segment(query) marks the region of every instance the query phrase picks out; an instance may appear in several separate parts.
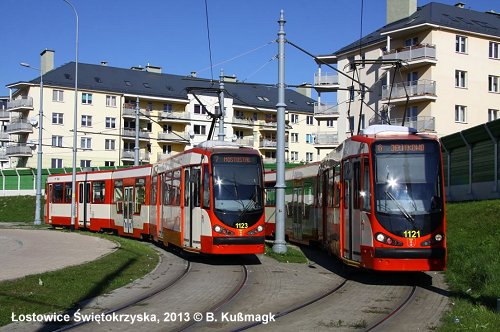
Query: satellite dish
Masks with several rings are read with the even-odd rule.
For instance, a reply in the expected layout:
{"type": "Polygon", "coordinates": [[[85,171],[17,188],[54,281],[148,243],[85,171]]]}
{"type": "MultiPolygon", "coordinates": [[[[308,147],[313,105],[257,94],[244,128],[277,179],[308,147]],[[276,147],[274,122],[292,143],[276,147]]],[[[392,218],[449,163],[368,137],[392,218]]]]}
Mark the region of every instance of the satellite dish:
{"type": "Polygon", "coordinates": [[[236,142],[238,138],[236,135],[233,135],[232,138],[232,142],[236,142]]]}
{"type": "Polygon", "coordinates": [[[192,140],[195,136],[195,132],[194,134],[193,130],[189,130],[189,135],[192,140]]]}
{"type": "Polygon", "coordinates": [[[34,127],[36,127],[38,125],[38,121],[37,119],[33,117],[33,118],[30,119],[30,124],[34,127]]]}

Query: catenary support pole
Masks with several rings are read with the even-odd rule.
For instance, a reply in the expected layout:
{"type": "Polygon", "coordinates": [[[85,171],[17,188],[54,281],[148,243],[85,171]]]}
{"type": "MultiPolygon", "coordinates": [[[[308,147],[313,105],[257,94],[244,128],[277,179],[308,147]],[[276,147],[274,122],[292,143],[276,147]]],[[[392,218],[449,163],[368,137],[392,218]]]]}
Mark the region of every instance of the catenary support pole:
{"type": "Polygon", "coordinates": [[[282,254],[287,251],[284,233],[285,225],[285,142],[285,114],[286,110],[285,97],[285,55],[284,51],[285,37],[284,25],[286,21],[284,19],[284,11],[281,10],[279,22],[278,43],[279,52],[278,53],[278,91],[277,116],[277,142],[276,165],[277,169],[276,180],[276,202],[275,225],[275,239],[273,247],[273,252],[282,254]]]}

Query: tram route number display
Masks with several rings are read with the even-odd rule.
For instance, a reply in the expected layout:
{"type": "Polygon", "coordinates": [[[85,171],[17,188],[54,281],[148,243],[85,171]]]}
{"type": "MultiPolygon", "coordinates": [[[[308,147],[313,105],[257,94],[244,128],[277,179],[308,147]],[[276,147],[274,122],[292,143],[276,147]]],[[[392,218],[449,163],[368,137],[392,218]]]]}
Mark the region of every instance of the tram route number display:
{"type": "Polygon", "coordinates": [[[400,153],[404,152],[409,153],[425,153],[426,151],[426,144],[416,144],[414,143],[410,144],[406,144],[397,143],[393,144],[378,144],[376,148],[377,153],[400,153]]]}

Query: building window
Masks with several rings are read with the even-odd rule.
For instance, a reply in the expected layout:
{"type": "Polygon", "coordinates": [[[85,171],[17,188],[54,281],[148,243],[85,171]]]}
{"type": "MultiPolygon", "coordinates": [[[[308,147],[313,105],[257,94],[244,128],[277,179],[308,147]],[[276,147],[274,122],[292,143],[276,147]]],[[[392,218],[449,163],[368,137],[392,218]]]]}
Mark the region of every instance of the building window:
{"type": "Polygon", "coordinates": [[[63,167],[63,163],[62,159],[53,158],[52,160],[51,158],[51,168],[61,168],[63,167]]]}
{"type": "Polygon", "coordinates": [[[489,75],[488,80],[488,91],[491,92],[498,93],[499,91],[499,76],[497,76],[489,75]]]}
{"type": "Polygon", "coordinates": [[[206,114],[206,110],[207,111],[205,107],[198,104],[195,104],[194,107],[194,113],[197,114],[206,114]]]}
{"type": "Polygon", "coordinates": [[[407,119],[409,121],[415,121],[417,120],[418,108],[417,106],[412,106],[408,108],[407,119]]]}
{"type": "Polygon", "coordinates": [[[296,151],[292,151],[291,154],[291,161],[298,161],[298,152],[296,151]]]}
{"type": "Polygon", "coordinates": [[[298,143],[299,139],[299,134],[297,133],[291,133],[291,142],[294,143],[298,143]]]}
{"type": "Polygon", "coordinates": [[[52,124],[63,124],[63,113],[52,113],[52,124]]]}
{"type": "Polygon", "coordinates": [[[170,145],[163,145],[162,149],[163,153],[163,154],[170,155],[172,151],[172,146],[170,145]]]}
{"type": "Polygon", "coordinates": [[[306,134],[306,143],[309,144],[313,144],[314,142],[314,138],[312,134],[306,134]]]}
{"type": "Polygon", "coordinates": [[[465,123],[466,121],[466,106],[460,105],[455,105],[455,122],[465,123]]]}
{"type": "Polygon", "coordinates": [[[81,126],[87,127],[91,127],[92,125],[92,116],[86,115],[82,115],[81,120],[81,126]]]}
{"type": "Polygon", "coordinates": [[[115,150],[115,140],[113,139],[105,139],[105,150],[115,150]]]}
{"type": "Polygon", "coordinates": [[[311,152],[306,152],[306,162],[312,162],[313,160],[313,153],[311,152]]]}
{"type": "Polygon", "coordinates": [[[493,121],[498,119],[499,110],[495,109],[488,109],[488,121],[493,121]]]}
{"type": "Polygon", "coordinates": [[[349,132],[353,132],[354,130],[354,116],[350,116],[349,118],[348,116],[348,130],[349,132]]]}
{"type": "Polygon", "coordinates": [[[362,114],[360,117],[360,128],[358,129],[364,129],[365,127],[365,114],[362,114]]]}
{"type": "Polygon", "coordinates": [[[244,135],[244,132],[241,130],[236,130],[234,131],[234,135],[235,135],[237,139],[243,139],[244,135]]]}
{"type": "Polygon", "coordinates": [[[81,160],[80,167],[84,168],[85,167],[91,167],[91,160],[81,160]]]}
{"type": "Polygon", "coordinates": [[[467,53],[467,37],[458,35],[456,35],[456,47],[455,51],[459,53],[467,53]]]}
{"type": "Polygon", "coordinates": [[[63,102],[64,92],[63,90],[53,90],[53,101],[56,102],[63,102]]]}
{"type": "Polygon", "coordinates": [[[350,56],[346,59],[348,60],[349,68],[351,71],[354,70],[355,70],[356,66],[354,62],[355,60],[354,56],[350,56]]]}
{"type": "Polygon", "coordinates": [[[172,104],[163,104],[163,111],[167,112],[171,112],[173,111],[173,107],[172,104]]]}
{"type": "Polygon", "coordinates": [[[92,94],[90,93],[82,93],[82,104],[92,104],[92,94]]]}
{"type": "Polygon", "coordinates": [[[204,125],[194,125],[194,134],[197,135],[205,135],[206,133],[206,126],[204,125]]]}
{"type": "Polygon", "coordinates": [[[113,167],[115,166],[115,162],[113,161],[105,161],[105,166],[108,167],[113,167]]]}
{"type": "Polygon", "coordinates": [[[306,119],[306,124],[308,125],[312,125],[314,124],[313,120],[313,116],[307,116],[306,119]]]}
{"type": "Polygon", "coordinates": [[[112,117],[106,117],[105,120],[105,124],[106,128],[108,128],[112,129],[116,128],[116,119],[112,117]]]}
{"type": "Polygon", "coordinates": [[[467,71],[455,70],[455,87],[466,88],[467,86],[466,82],[467,76],[467,71]]]}
{"type": "Polygon", "coordinates": [[[83,149],[91,149],[91,145],[92,139],[89,137],[81,137],[81,141],[80,148],[83,149]]]}
{"type": "Polygon", "coordinates": [[[52,146],[55,147],[62,147],[62,141],[63,137],[62,136],[58,136],[54,135],[52,137],[52,146]]]}
{"type": "Polygon", "coordinates": [[[489,58],[496,59],[500,59],[500,55],[499,54],[500,44],[495,42],[489,42],[489,58]]]}
{"type": "Polygon", "coordinates": [[[405,47],[415,46],[418,45],[418,37],[412,37],[414,38],[406,39],[405,42],[405,47]]]}
{"type": "Polygon", "coordinates": [[[326,126],[329,128],[335,127],[334,126],[335,121],[331,119],[326,121],[326,126]]]}
{"type": "Polygon", "coordinates": [[[348,97],[349,101],[354,101],[355,99],[355,93],[354,86],[351,85],[348,89],[348,97]]]}
{"type": "Polygon", "coordinates": [[[108,95],[106,97],[106,106],[109,107],[116,107],[116,96],[112,96],[108,95]]]}
{"type": "Polygon", "coordinates": [[[295,124],[299,122],[299,115],[297,114],[291,114],[291,122],[295,124]]]}

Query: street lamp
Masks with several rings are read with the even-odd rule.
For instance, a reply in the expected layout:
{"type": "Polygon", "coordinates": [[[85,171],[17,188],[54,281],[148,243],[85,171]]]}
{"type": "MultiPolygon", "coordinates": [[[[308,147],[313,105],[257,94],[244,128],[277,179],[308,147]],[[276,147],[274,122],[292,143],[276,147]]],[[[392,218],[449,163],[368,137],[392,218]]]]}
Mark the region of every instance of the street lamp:
{"type": "Polygon", "coordinates": [[[76,218],[76,167],[77,145],[77,127],[78,123],[77,118],[78,91],[78,24],[78,16],[77,12],[75,8],[71,2],[67,0],[62,0],[65,2],[73,9],[75,15],[76,21],[75,54],[75,85],[74,89],[75,93],[74,108],[74,115],[73,138],[73,144],[72,177],[72,184],[71,207],[71,222],[70,229],[74,230],[76,218]]]}
{"type": "Polygon", "coordinates": [[[39,109],[38,132],[38,139],[37,162],[36,187],[36,197],[35,216],[34,225],[41,225],[41,207],[42,185],[42,143],[43,121],[43,71],[26,63],[20,63],[21,66],[35,70],[40,71],[40,104],[39,109]]]}

